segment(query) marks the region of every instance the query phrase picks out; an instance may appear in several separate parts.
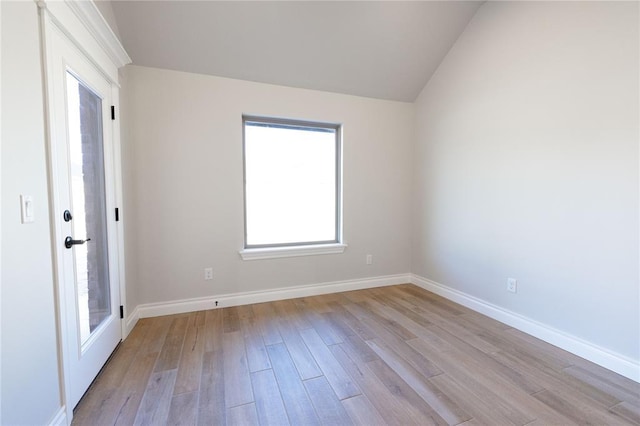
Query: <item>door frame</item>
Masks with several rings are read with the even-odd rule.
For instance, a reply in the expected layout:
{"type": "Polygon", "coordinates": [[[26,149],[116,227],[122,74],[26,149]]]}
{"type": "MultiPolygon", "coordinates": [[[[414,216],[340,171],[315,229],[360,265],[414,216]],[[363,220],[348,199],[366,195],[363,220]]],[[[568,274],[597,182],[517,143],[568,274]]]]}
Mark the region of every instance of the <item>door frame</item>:
{"type": "MultiPolygon", "coordinates": [[[[55,153],[56,123],[56,113],[52,108],[54,102],[50,68],[54,66],[51,46],[48,42],[54,37],[64,36],[95,68],[107,81],[111,87],[111,104],[116,108],[115,120],[110,120],[111,130],[110,140],[105,140],[104,145],[110,147],[111,169],[105,172],[112,181],[114,204],[122,211],[122,190],[119,103],[119,94],[118,69],[132,61],[92,1],[72,0],[54,1],[39,1],[42,51],[42,61],[44,73],[44,86],[47,144],[47,163],[49,182],[49,201],[55,289],[57,338],[62,405],[66,413],[66,419],[69,425],[73,417],[73,406],[67,402],[70,400],[69,358],[74,355],[68,353],[70,334],[67,329],[65,317],[66,310],[64,294],[63,258],[59,241],[62,235],[58,219],[59,213],[56,204],[56,194],[59,189],[56,176],[57,170],[55,153]]],[[[120,304],[126,307],[126,293],[123,220],[114,223],[115,235],[109,247],[116,250],[112,254],[112,260],[117,268],[117,276],[112,278],[119,282],[120,304]]],[[[121,338],[125,339],[127,335],[127,312],[120,321],[121,338]]]]}

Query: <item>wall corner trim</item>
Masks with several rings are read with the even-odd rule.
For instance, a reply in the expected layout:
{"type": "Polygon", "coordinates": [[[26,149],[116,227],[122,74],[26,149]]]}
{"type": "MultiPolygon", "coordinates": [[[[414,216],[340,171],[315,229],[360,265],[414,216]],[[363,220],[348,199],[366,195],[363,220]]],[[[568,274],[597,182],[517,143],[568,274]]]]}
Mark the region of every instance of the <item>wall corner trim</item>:
{"type": "Polygon", "coordinates": [[[637,382],[640,382],[640,361],[624,356],[552,327],[485,301],[460,291],[412,273],[411,283],[489,317],[513,327],[519,330],[606,368],[637,382]]]}
{"type": "Polygon", "coordinates": [[[280,288],[261,291],[245,292],[163,302],[143,304],[137,307],[127,321],[127,329],[130,321],[134,325],[138,318],[152,317],[234,306],[311,296],[401,284],[410,283],[411,274],[403,274],[357,279],[280,288]]]}
{"type": "Polygon", "coordinates": [[[48,424],[50,426],[65,426],[69,424],[68,420],[67,422],[66,408],[63,404],[56,413],[48,424]]]}

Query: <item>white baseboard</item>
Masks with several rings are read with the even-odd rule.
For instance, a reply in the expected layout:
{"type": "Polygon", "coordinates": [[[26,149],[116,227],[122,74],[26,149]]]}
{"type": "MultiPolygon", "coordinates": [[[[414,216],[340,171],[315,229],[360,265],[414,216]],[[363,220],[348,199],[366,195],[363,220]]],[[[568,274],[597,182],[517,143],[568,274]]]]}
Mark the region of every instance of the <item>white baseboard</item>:
{"type": "Polygon", "coordinates": [[[66,407],[64,406],[63,405],[53,417],[51,421],[49,422],[49,426],[67,426],[68,424],[66,412],[66,407]]]}
{"type": "Polygon", "coordinates": [[[640,362],[606,349],[587,341],[521,315],[444,285],[416,275],[411,273],[411,282],[414,284],[466,307],[499,321],[590,361],[640,383],[640,362]]]}
{"type": "Polygon", "coordinates": [[[140,317],[139,313],[139,309],[137,305],[132,313],[127,317],[126,321],[125,334],[122,339],[126,338],[133,329],[137,323],[140,317]]]}
{"type": "Polygon", "coordinates": [[[266,302],[333,293],[407,283],[411,282],[411,274],[401,274],[378,277],[316,284],[273,289],[261,291],[236,293],[205,297],[139,305],[129,317],[127,321],[127,328],[130,332],[129,324],[133,327],[139,318],[151,317],[198,311],[226,307],[266,302]]]}

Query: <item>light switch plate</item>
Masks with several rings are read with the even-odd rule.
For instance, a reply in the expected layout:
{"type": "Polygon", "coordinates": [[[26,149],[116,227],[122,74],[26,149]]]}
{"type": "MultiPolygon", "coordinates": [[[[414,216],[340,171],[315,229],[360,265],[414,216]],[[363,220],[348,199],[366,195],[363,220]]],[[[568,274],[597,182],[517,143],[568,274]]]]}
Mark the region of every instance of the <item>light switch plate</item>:
{"type": "Polygon", "coordinates": [[[20,195],[21,213],[21,220],[23,224],[30,223],[34,222],[34,214],[33,197],[29,195],[20,195]]]}

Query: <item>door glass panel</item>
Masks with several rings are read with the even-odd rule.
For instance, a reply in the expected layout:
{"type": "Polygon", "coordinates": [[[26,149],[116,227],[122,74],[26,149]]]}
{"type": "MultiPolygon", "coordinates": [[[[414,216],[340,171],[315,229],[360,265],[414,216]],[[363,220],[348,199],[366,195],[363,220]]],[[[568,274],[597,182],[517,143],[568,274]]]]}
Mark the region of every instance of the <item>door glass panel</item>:
{"type": "Polygon", "coordinates": [[[94,331],[111,314],[108,266],[104,165],[102,114],[102,99],[82,83],[72,73],[67,72],[67,99],[69,151],[71,188],[72,235],[74,239],[91,239],[84,244],[72,246],[73,251],[81,344],[84,344],[94,331]]]}

